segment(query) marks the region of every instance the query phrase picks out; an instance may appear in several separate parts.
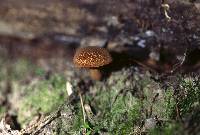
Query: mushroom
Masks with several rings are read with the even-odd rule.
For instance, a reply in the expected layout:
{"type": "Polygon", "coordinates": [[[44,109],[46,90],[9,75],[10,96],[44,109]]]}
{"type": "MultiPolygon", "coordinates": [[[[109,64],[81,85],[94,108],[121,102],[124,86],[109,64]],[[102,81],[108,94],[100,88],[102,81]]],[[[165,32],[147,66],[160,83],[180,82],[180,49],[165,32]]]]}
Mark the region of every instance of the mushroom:
{"type": "Polygon", "coordinates": [[[89,68],[90,70],[90,75],[92,79],[97,80],[101,80],[102,76],[102,74],[100,70],[100,68],[111,63],[112,62],[112,58],[108,51],[104,48],[97,47],[93,46],[89,46],[89,47],[80,48],[77,50],[73,59],[75,66],[85,68],[89,68]]]}

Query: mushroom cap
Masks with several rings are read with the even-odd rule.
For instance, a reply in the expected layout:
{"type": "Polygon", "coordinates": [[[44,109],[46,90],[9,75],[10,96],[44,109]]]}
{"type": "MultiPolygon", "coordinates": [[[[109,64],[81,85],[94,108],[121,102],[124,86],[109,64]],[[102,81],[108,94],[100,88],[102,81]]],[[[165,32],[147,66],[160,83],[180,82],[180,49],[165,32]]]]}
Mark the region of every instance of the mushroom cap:
{"type": "Polygon", "coordinates": [[[112,60],[111,56],[108,51],[104,48],[97,47],[93,46],[88,46],[90,47],[80,48],[76,51],[76,52],[73,60],[74,64],[78,67],[95,68],[103,66],[108,64],[112,62],[112,60]]]}

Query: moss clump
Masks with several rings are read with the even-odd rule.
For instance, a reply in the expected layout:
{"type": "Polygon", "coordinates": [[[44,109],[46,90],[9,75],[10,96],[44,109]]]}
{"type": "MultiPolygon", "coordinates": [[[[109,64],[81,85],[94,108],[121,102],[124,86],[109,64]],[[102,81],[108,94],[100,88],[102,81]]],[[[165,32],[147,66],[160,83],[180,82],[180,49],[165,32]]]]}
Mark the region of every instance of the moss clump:
{"type": "MultiPolygon", "coordinates": [[[[108,134],[133,134],[137,133],[144,134],[142,133],[157,134],[161,133],[163,134],[184,133],[185,129],[183,128],[181,123],[176,119],[176,107],[177,101],[174,88],[178,88],[172,84],[164,89],[160,86],[163,85],[150,79],[149,75],[141,75],[136,73],[131,75],[129,69],[122,72],[113,74],[106,83],[97,83],[92,87],[90,87],[89,92],[84,95],[84,102],[90,105],[93,110],[95,114],[90,116],[87,120],[89,127],[89,132],[93,134],[98,133],[106,132],[108,134]],[[147,119],[155,119],[154,123],[151,125],[155,125],[150,128],[146,126],[147,124],[145,123],[147,119]]],[[[81,108],[79,104],[76,109],[76,113],[72,130],[81,132],[82,127],[84,127],[83,118],[81,108]]],[[[180,88],[185,88],[185,85],[188,86],[186,90],[194,90],[195,94],[190,95],[195,97],[189,101],[187,98],[187,108],[192,103],[192,107],[196,103],[199,98],[196,92],[198,90],[197,85],[193,83],[192,86],[188,84],[187,85],[182,82],[184,81],[178,80],[177,83],[180,83],[180,88]]],[[[177,102],[185,102],[186,98],[179,98],[177,102]]],[[[188,108],[184,110],[184,105],[183,107],[184,111],[189,112],[188,108]]]]}
{"type": "Polygon", "coordinates": [[[8,63],[8,65],[10,69],[9,68],[10,72],[9,70],[10,74],[10,78],[13,80],[19,80],[24,79],[22,78],[29,74],[34,70],[36,69],[36,65],[35,65],[27,60],[25,59],[20,59],[15,61],[14,60],[13,64],[8,63]]]}
{"type": "Polygon", "coordinates": [[[0,119],[6,111],[4,107],[0,107],[0,119]]]}
{"type": "Polygon", "coordinates": [[[63,104],[66,98],[65,83],[66,82],[64,78],[60,75],[57,75],[53,76],[48,80],[39,81],[34,85],[25,89],[27,91],[27,95],[22,98],[20,102],[19,113],[18,111],[19,117],[19,121],[22,123],[26,122],[26,123],[30,121],[33,117],[39,113],[41,113],[45,114],[53,111],[57,109],[59,105],[63,104]]]}
{"type": "MultiPolygon", "coordinates": [[[[104,82],[94,82],[89,85],[87,78],[83,80],[80,80],[75,77],[70,78],[73,87],[74,95],[74,102],[65,108],[64,108],[67,103],[63,106],[62,115],[47,126],[42,132],[49,131],[53,134],[79,134],[83,133],[88,134],[146,134],[184,134],[194,132],[198,133],[199,113],[200,103],[200,85],[199,78],[192,76],[188,77],[182,76],[174,82],[167,81],[167,86],[163,88],[163,83],[157,82],[151,79],[149,73],[140,73],[134,70],[134,68],[130,67],[114,73],[104,82]],[[84,104],[89,106],[91,110],[86,110],[86,122],[83,121],[83,116],[79,98],[76,90],[80,88],[84,88],[88,90],[82,95],[84,104]],[[183,125],[188,125],[188,127],[183,127],[183,125]],[[177,113],[177,109],[179,110],[179,114],[177,113]],[[84,83],[77,83],[81,81],[84,83]]],[[[65,102],[68,97],[65,87],[66,81],[65,77],[61,74],[52,73],[52,75],[45,77],[45,72],[43,69],[36,66],[31,66],[30,62],[23,61],[19,61],[13,64],[15,65],[9,77],[12,90],[13,97],[18,96],[17,100],[11,101],[13,107],[17,101],[16,107],[18,110],[18,115],[19,121],[22,127],[27,124],[40,114],[50,114],[54,112],[65,102]],[[25,74],[34,75],[26,81],[25,74]]],[[[0,71],[0,89],[4,89],[6,80],[4,78],[6,69],[2,68],[0,71]]],[[[6,112],[5,107],[0,107],[0,115],[6,112]]]]}
{"type": "Polygon", "coordinates": [[[98,108],[98,110],[101,115],[98,117],[96,122],[98,127],[104,129],[105,129],[111,134],[125,134],[130,133],[133,129],[134,125],[140,117],[140,102],[137,98],[133,97],[130,93],[128,93],[125,95],[122,94],[117,96],[116,94],[119,94],[114,90],[109,90],[108,88],[108,90],[100,92],[98,95],[98,97],[93,101],[91,102],[96,102],[96,104],[95,108],[98,108]],[[118,97],[113,96],[111,95],[115,95],[118,97]]]}
{"type": "Polygon", "coordinates": [[[186,134],[184,133],[182,128],[180,124],[175,122],[174,123],[170,122],[172,123],[167,123],[164,125],[162,126],[164,127],[157,127],[153,129],[152,128],[149,132],[149,135],[162,135],[160,134],[169,135],[177,135],[182,134],[182,135],[186,134]]]}
{"type": "Polygon", "coordinates": [[[179,94],[177,96],[178,101],[178,105],[180,109],[180,115],[182,116],[187,115],[187,114],[192,112],[195,108],[200,108],[200,82],[198,77],[188,77],[186,78],[181,80],[180,85],[181,83],[179,90],[179,94]]]}

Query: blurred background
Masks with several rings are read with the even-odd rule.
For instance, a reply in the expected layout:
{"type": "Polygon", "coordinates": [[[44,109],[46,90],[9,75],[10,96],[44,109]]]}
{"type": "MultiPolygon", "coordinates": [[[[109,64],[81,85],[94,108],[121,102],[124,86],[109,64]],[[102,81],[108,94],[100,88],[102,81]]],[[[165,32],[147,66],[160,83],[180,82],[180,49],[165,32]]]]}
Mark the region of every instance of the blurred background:
{"type": "MultiPolygon", "coordinates": [[[[108,1],[104,0],[99,1],[95,0],[69,0],[65,1],[59,0],[49,0],[48,2],[44,0],[29,1],[23,0],[18,1],[12,0],[0,1],[0,47],[1,55],[7,58],[12,59],[23,57],[29,58],[35,62],[39,59],[44,58],[47,60],[51,59],[52,62],[58,62],[54,59],[59,59],[64,58],[68,63],[72,59],[74,51],[77,47],[92,46],[98,46],[102,47],[106,46],[108,50],[114,53],[123,54],[121,57],[126,57],[121,61],[126,61],[126,59],[135,59],[143,62],[156,70],[164,72],[172,69],[174,65],[180,62],[183,58],[185,52],[190,60],[186,60],[186,71],[198,69],[199,65],[199,19],[199,2],[191,2],[186,0],[182,1],[173,0],[167,1],[171,8],[166,12],[172,19],[171,21],[167,21],[164,9],[161,7],[164,1],[142,0],[112,0],[108,1]]],[[[59,64],[53,64],[53,67],[57,68],[59,64]]]]}

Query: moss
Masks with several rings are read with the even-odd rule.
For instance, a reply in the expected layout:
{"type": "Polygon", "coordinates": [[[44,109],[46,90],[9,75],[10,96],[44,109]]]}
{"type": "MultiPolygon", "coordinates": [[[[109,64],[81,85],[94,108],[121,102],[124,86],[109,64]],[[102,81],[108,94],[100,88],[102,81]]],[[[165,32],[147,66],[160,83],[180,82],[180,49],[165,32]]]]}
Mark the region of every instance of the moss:
{"type": "Polygon", "coordinates": [[[35,74],[38,76],[45,76],[46,73],[44,69],[39,67],[38,66],[35,70],[35,74]]]}
{"type": "MultiPolygon", "coordinates": [[[[192,76],[188,77],[182,76],[178,78],[175,85],[169,81],[170,85],[165,88],[160,87],[164,84],[155,81],[150,78],[148,73],[141,74],[135,71],[131,67],[114,73],[104,82],[94,82],[93,85],[81,87],[89,90],[81,96],[83,96],[84,103],[90,106],[92,110],[91,115],[87,114],[87,119],[85,124],[83,120],[82,109],[80,105],[80,101],[78,100],[78,95],[74,95],[77,101],[73,103],[73,108],[68,107],[62,110],[66,117],[64,115],[52,122],[52,134],[81,134],[85,129],[87,134],[132,134],[136,133],[136,127],[139,127],[139,133],[158,134],[177,134],[182,133],[183,135],[186,131],[176,118],[177,113],[176,111],[177,103],[180,110],[181,118],[195,124],[189,124],[194,125],[199,121],[197,118],[199,113],[200,103],[200,87],[199,78],[192,76]],[[148,129],[145,126],[145,120],[155,118],[157,118],[154,128],[148,129]]],[[[12,89],[14,94],[18,93],[21,97],[17,100],[18,115],[19,121],[22,126],[31,122],[38,113],[48,115],[55,111],[61,105],[65,102],[68,97],[65,88],[66,79],[63,74],[54,74],[45,80],[45,71],[41,68],[34,66],[30,63],[23,60],[15,62],[12,71],[10,80],[12,81],[12,89]],[[28,74],[34,74],[29,83],[22,83],[28,74]]],[[[0,88],[3,88],[5,80],[6,73],[5,73],[7,67],[0,69],[0,88]]],[[[71,78],[68,80],[74,80],[71,82],[75,91],[77,88],[76,78],[71,78]]],[[[6,112],[5,107],[0,107],[0,115],[6,112]]],[[[83,85],[88,84],[89,83],[82,83],[83,85]]]]}
{"type": "Polygon", "coordinates": [[[172,89],[168,89],[165,93],[165,99],[163,104],[164,106],[163,105],[164,112],[163,116],[168,119],[173,118],[173,116],[175,109],[176,103],[174,97],[174,91],[173,93],[172,89]]]}
{"type": "Polygon", "coordinates": [[[21,79],[28,74],[30,74],[36,67],[34,64],[25,59],[20,59],[18,60],[12,63],[14,64],[8,66],[10,66],[10,73],[11,71],[10,75],[12,79],[13,81],[13,79],[17,80],[21,79]]]}
{"type": "Polygon", "coordinates": [[[3,113],[4,115],[6,111],[5,107],[0,107],[0,119],[3,115],[3,113]]]}
{"type": "MultiPolygon", "coordinates": [[[[176,103],[174,97],[174,92],[172,87],[169,87],[165,90],[161,88],[159,83],[155,82],[145,75],[140,77],[138,74],[129,74],[122,76],[118,76],[118,73],[117,73],[111,77],[106,84],[101,83],[97,83],[89,90],[95,93],[94,97],[91,97],[90,93],[86,94],[84,99],[85,103],[89,103],[99,117],[93,116],[92,120],[88,118],[88,122],[92,125],[92,132],[100,132],[105,131],[109,134],[127,134],[134,133],[134,127],[138,126],[146,132],[152,132],[147,130],[141,126],[142,121],[148,118],[155,117],[155,115],[159,119],[169,120],[173,119],[173,115],[175,110],[176,103]],[[133,79],[128,79],[131,75],[133,79]]],[[[84,124],[83,122],[83,118],[80,106],[78,106],[77,109],[76,117],[74,126],[74,130],[79,131],[84,124]]],[[[169,127],[165,126],[161,126],[162,131],[167,133],[172,131],[176,128],[170,127],[170,122],[161,122],[165,125],[169,125],[169,127]]],[[[155,126],[155,133],[156,131],[159,126],[155,126]]],[[[175,124],[176,123],[171,123],[171,125],[175,124]]],[[[129,72],[128,70],[123,72],[129,72]]]]}
{"type": "Polygon", "coordinates": [[[199,78],[192,77],[188,77],[186,78],[181,80],[180,85],[181,83],[180,88],[180,94],[179,92],[180,97],[178,97],[178,105],[180,109],[180,115],[184,116],[185,115],[191,112],[196,108],[200,108],[200,85],[199,78]]]}
{"type": "MultiPolygon", "coordinates": [[[[93,92],[82,96],[84,96],[84,102],[90,105],[93,110],[98,116],[94,115],[93,116],[89,116],[90,118],[86,121],[88,122],[91,129],[92,134],[96,133],[100,133],[103,131],[107,131],[109,135],[110,134],[127,134],[133,131],[133,128],[137,121],[140,117],[141,104],[140,100],[132,95],[133,90],[131,88],[125,86],[124,84],[127,80],[127,76],[124,76],[120,78],[114,76],[113,80],[108,80],[108,84],[101,83],[97,82],[92,88],[91,86],[89,92],[93,92]],[[115,81],[115,85],[111,85],[113,81],[114,83],[115,81]],[[95,95],[91,95],[94,91],[95,95]]],[[[74,129],[80,129],[77,131],[81,131],[81,127],[84,127],[83,118],[81,110],[80,105],[78,105],[76,110],[78,110],[75,117],[76,117],[74,123],[74,129]]]]}
{"type": "MultiPolygon", "coordinates": [[[[102,112],[102,114],[99,119],[99,122],[97,122],[102,124],[98,125],[105,129],[112,134],[126,134],[130,132],[134,126],[134,123],[135,125],[137,119],[139,118],[140,106],[138,99],[134,98],[128,94],[126,96],[120,95],[113,104],[111,102],[110,104],[109,96],[108,98],[107,96],[107,100],[100,100],[99,104],[96,106],[101,105],[101,107],[99,107],[102,112]],[[103,103],[100,103],[101,102],[103,103]]],[[[99,96],[101,96],[106,98],[106,96],[103,94],[99,96]]]]}
{"type": "Polygon", "coordinates": [[[80,131],[82,125],[84,125],[83,117],[81,108],[80,104],[75,107],[77,110],[75,112],[74,123],[73,124],[72,131],[80,131]]]}
{"type": "Polygon", "coordinates": [[[180,134],[184,135],[186,133],[184,133],[182,128],[180,124],[178,123],[168,123],[164,125],[163,128],[158,128],[158,127],[153,129],[149,131],[149,135],[162,135],[160,134],[167,135],[180,135],[180,134]]]}
{"type": "Polygon", "coordinates": [[[34,86],[30,87],[29,87],[25,90],[28,91],[27,95],[24,97],[23,98],[20,103],[19,118],[20,122],[22,123],[26,122],[27,123],[32,117],[41,112],[42,113],[46,114],[51,112],[58,108],[58,106],[64,103],[66,97],[65,84],[65,78],[60,75],[55,75],[50,78],[50,80],[46,80],[40,81],[36,84],[34,86]],[[28,115],[26,114],[29,113],[28,115]]]}
{"type": "MultiPolygon", "coordinates": [[[[198,123],[198,117],[200,105],[199,103],[200,99],[200,86],[198,77],[194,77],[191,76],[187,77],[181,77],[178,81],[179,84],[178,87],[176,86],[168,88],[168,90],[164,93],[165,97],[162,103],[162,99],[160,103],[160,105],[162,104],[158,110],[163,110],[163,114],[159,116],[163,116],[160,118],[165,118],[165,120],[167,120],[162,122],[162,126],[157,126],[153,129],[148,132],[153,135],[162,134],[170,135],[171,134],[188,134],[187,128],[186,130],[184,126],[183,128],[183,123],[180,123],[180,120],[173,119],[178,115],[176,111],[178,111],[175,109],[179,109],[181,118],[182,118],[182,122],[184,122],[188,123],[189,120],[190,122],[190,128],[194,130],[193,131],[197,130],[194,128],[198,128],[194,123],[198,123]],[[173,90],[179,92],[174,94],[173,90]],[[179,108],[176,108],[176,102],[177,103],[177,107],[179,108]]],[[[155,102],[154,106],[158,105],[155,102]]]]}

